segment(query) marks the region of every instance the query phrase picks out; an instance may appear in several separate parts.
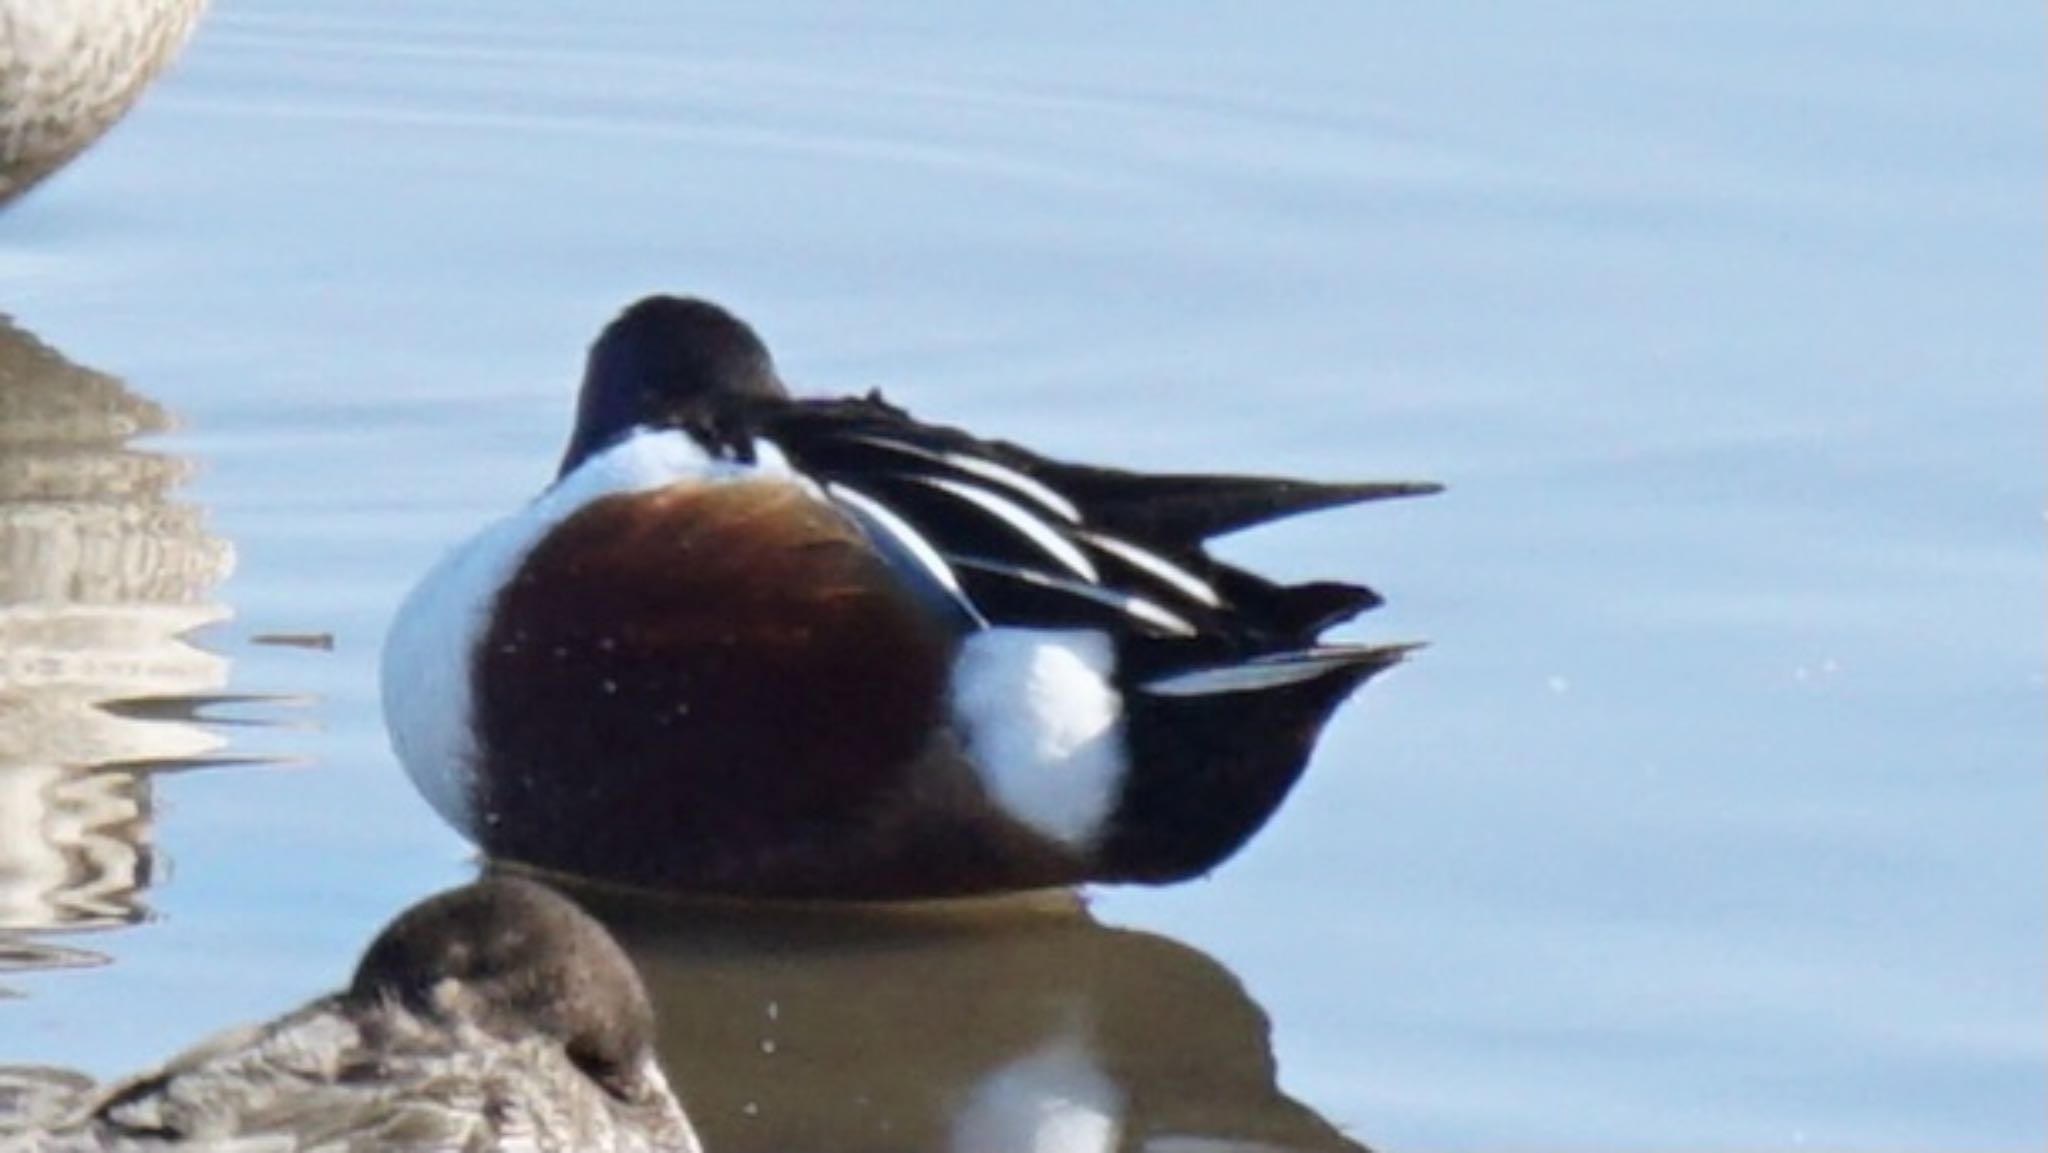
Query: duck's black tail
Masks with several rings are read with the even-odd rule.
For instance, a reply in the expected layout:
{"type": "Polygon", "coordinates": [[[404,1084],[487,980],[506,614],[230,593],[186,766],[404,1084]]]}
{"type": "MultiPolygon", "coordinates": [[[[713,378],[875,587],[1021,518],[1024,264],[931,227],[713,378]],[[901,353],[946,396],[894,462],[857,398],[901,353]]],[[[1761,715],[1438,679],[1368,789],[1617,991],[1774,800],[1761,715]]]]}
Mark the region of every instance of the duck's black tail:
{"type": "Polygon", "coordinates": [[[1398,663],[1414,646],[1326,646],[1162,677],[1127,690],[1125,703],[1130,770],[1111,830],[1098,850],[1097,874],[1102,880],[1165,883],[1205,873],[1229,857],[1268,820],[1300,776],[1325,721],[1348,694],[1371,677],[1398,663]]]}

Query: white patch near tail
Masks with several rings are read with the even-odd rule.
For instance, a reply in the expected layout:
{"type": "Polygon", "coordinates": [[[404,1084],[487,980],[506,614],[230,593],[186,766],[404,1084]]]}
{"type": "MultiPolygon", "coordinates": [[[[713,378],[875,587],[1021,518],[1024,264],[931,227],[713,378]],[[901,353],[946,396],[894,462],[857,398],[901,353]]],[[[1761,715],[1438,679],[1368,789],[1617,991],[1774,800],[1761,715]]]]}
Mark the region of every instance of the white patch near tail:
{"type": "Polygon", "coordinates": [[[1096,631],[995,628],[973,634],[965,640],[952,671],[951,712],[968,754],[990,795],[1011,816],[1051,839],[1078,850],[1091,847],[1114,810],[1127,770],[1121,721],[1122,698],[1110,680],[1115,666],[1114,646],[1106,635],[1096,631]]]}
{"type": "Polygon", "coordinates": [[[490,612],[498,594],[538,542],[557,525],[593,501],[619,493],[646,491],[678,483],[706,483],[793,478],[780,452],[763,452],[756,466],[713,459],[684,432],[640,430],[588,460],[518,512],[495,523],[442,558],[406,597],[385,635],[380,674],[382,705],[392,746],[418,789],[444,819],[473,840],[477,835],[473,798],[478,750],[473,725],[472,680],[476,647],[488,629],[490,612]]]}
{"type": "Polygon", "coordinates": [[[1101,1068],[1087,1041],[1071,1032],[1002,1067],[982,1079],[966,1097],[952,1119],[950,1148],[957,1153],[1115,1153],[1123,1133],[1126,1103],[1123,1091],[1101,1068]]]}

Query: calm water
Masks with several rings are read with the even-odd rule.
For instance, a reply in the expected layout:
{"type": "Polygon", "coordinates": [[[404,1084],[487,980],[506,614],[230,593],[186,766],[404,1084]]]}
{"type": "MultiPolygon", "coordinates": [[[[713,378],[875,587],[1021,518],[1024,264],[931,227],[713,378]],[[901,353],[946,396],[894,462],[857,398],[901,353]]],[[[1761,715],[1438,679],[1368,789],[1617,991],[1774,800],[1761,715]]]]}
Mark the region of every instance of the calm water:
{"type": "Polygon", "coordinates": [[[1364,576],[1391,598],[1359,631],[1434,646],[1340,715],[1299,792],[1252,848],[1203,884],[1096,894],[1091,921],[1033,912],[867,921],[709,910],[611,911],[657,989],[669,1064],[713,1148],[967,1149],[994,1141],[1002,1086],[1047,1075],[1115,1104],[1126,1146],[1174,1150],[1203,1135],[1294,1147],[2020,1149],[2044,1143],[2044,140],[2040,12],[2023,6],[1681,5],[1424,15],[1336,6],[835,5],[219,0],[183,64],[101,148],[0,219],[0,665],[0,1013],[0,1060],[114,1074],[335,985],[388,914],[476,868],[390,759],[375,710],[374,654],[396,598],[440,549],[542,484],[558,454],[583,343],[627,299],[654,288],[710,293],[758,323],[793,380],[824,392],[883,385],[912,409],[1068,454],[1130,464],[1446,480],[1447,496],[1255,533],[1227,551],[1284,573],[1364,576]]]}

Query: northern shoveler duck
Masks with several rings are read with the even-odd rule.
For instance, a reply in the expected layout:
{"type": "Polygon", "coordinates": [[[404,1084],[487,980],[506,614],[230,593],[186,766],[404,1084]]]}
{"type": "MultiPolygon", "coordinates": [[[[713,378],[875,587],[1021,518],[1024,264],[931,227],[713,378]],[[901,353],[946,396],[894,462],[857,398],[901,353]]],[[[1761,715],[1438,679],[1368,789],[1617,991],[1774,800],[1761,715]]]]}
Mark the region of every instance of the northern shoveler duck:
{"type": "Polygon", "coordinates": [[[1321,631],[1379,602],[1364,586],[1329,582],[1280,585],[1209,557],[1207,539],[1286,515],[1435,490],[1427,484],[1328,484],[1259,477],[1142,474],[1056,462],[1013,445],[918,421],[880,398],[792,400],[753,329],[705,300],[656,297],[636,302],[603,331],[589,355],[574,429],[556,481],[531,504],[458,548],[429,573],[400,609],[383,649],[382,698],[396,753],[443,817],[492,855],[553,870],[648,887],[827,900],[942,897],[1106,881],[1168,882],[1209,871],[1263,825],[1299,776],[1326,717],[1356,686],[1398,662],[1408,647],[1322,643],[1321,631]]]}
{"type": "Polygon", "coordinates": [[[368,948],[349,988],[266,1024],[222,1034],[154,1071],[87,1095],[76,1114],[44,1125],[37,1149],[94,1150],[177,1148],[296,1150],[462,1149],[476,1152],[634,1150],[699,1153],[699,1142],[653,1055],[653,1013],[633,964],[605,930],[568,900],[531,881],[500,877],[438,895],[401,914],[368,948]]]}
{"type": "Polygon", "coordinates": [[[0,0],[0,205],[28,189],[92,144],[131,107],[146,86],[175,58],[205,8],[205,0],[0,0]]]}

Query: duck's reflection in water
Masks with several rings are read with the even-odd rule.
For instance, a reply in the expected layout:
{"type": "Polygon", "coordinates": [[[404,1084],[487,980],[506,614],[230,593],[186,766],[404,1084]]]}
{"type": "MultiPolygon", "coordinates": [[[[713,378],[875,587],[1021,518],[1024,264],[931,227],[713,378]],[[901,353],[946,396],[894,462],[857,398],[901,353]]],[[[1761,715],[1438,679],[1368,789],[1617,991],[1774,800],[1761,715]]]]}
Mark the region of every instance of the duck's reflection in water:
{"type": "Polygon", "coordinates": [[[1099,926],[1073,907],[884,911],[696,905],[566,889],[620,939],[524,878],[497,876],[426,900],[390,924],[366,953],[349,988],[263,1025],[220,1034],[157,1069],[104,1087],[66,1069],[0,1065],[0,1149],[249,1148],[698,1149],[694,1127],[711,1153],[752,1150],[917,1153],[1206,1153],[1364,1149],[1276,1088],[1266,1018],[1220,964],[1161,937],[1099,926]],[[677,1086],[691,1119],[678,1112],[667,1086],[677,1086]]]}
{"type": "Polygon", "coordinates": [[[1066,897],[1041,902],[890,910],[696,903],[580,887],[569,890],[619,937],[642,971],[662,1022],[661,1055],[710,1151],[777,1150],[1107,1153],[1111,1150],[1194,1153],[1246,1150],[1362,1150],[1363,1146],[1278,1089],[1268,1019],[1228,970],[1204,954],[1167,938],[1100,925],[1066,897]]]}
{"type": "Polygon", "coordinates": [[[192,467],[182,459],[132,448],[131,439],[169,426],[167,413],[108,376],[79,367],[0,317],[0,969],[93,962],[95,954],[37,939],[36,931],[71,931],[130,923],[146,914],[140,898],[152,876],[150,769],[202,760],[222,741],[193,721],[199,698],[226,683],[226,661],[183,640],[188,631],[228,615],[211,597],[232,564],[230,547],[207,533],[201,509],[172,498],[192,467]]]}

